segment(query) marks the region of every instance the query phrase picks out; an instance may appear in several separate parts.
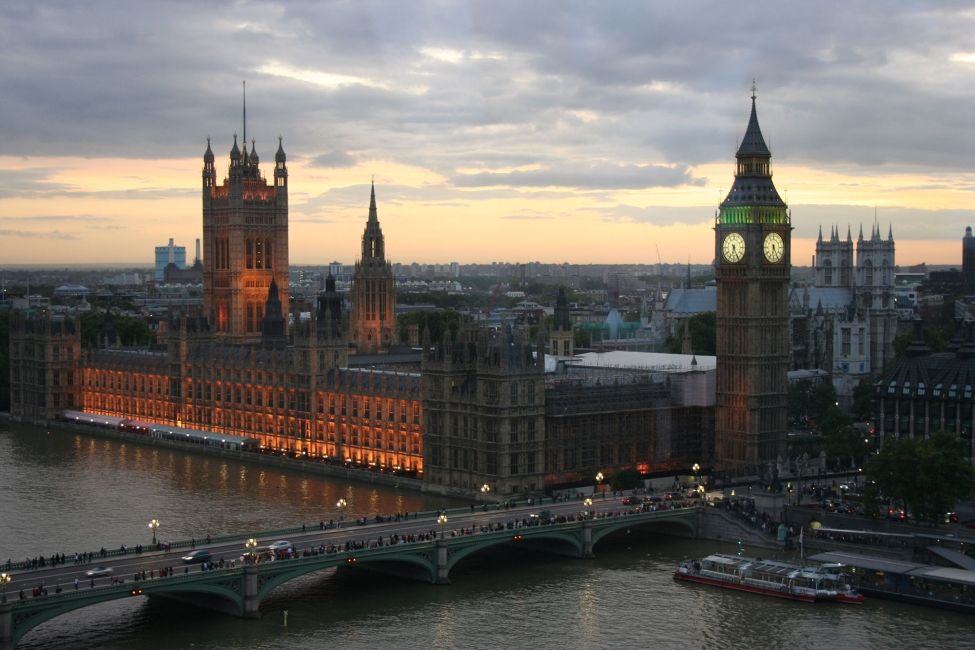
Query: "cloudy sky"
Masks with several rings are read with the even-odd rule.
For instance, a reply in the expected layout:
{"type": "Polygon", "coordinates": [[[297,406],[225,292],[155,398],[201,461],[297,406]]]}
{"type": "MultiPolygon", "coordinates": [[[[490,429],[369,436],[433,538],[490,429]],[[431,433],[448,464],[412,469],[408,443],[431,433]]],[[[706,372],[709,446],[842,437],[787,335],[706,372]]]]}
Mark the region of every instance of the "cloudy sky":
{"type": "Polygon", "coordinates": [[[266,175],[281,135],[290,172],[290,254],[293,264],[354,260],[366,217],[370,177],[375,177],[380,218],[393,261],[657,262],[657,249],[664,261],[711,262],[714,212],[732,182],[734,151],[747,123],[752,79],[757,79],[759,120],[772,152],[776,186],[792,208],[794,263],[808,264],[819,225],[869,229],[876,215],[884,233],[893,225],[899,263],[960,263],[960,236],[975,217],[975,9],[970,2],[546,2],[332,2],[64,1],[0,2],[0,263],[152,262],[152,247],[173,238],[190,252],[201,233],[200,175],[207,136],[212,137],[219,178],[225,175],[234,133],[242,133],[241,81],[247,81],[247,138],[254,138],[266,175]]]}

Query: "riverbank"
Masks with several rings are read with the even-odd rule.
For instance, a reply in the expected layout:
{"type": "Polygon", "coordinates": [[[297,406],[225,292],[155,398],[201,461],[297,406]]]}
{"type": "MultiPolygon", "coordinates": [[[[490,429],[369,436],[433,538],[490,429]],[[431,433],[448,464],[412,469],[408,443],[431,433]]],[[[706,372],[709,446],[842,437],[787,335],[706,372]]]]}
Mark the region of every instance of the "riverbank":
{"type": "MultiPolygon", "coordinates": [[[[79,434],[99,438],[117,440],[148,447],[167,448],[206,456],[215,457],[283,470],[300,472],[318,476],[324,476],[424,493],[424,484],[422,480],[383,472],[362,470],[320,462],[259,453],[223,449],[159,438],[151,438],[143,435],[71,422],[49,421],[45,430],[69,434],[79,434]]],[[[0,420],[11,422],[9,414],[0,414],[0,420]]],[[[45,428],[38,425],[28,425],[40,429],[45,428]]],[[[465,498],[465,495],[452,495],[454,497],[465,498]]]]}

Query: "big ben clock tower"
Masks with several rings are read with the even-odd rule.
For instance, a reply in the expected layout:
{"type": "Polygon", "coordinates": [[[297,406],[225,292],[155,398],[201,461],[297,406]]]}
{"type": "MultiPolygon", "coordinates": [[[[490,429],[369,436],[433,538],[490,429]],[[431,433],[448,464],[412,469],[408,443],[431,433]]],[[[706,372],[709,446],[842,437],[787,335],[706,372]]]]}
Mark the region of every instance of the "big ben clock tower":
{"type": "Polygon", "coordinates": [[[759,127],[753,86],[751,114],[745,135],[737,152],[734,184],[720,207],[715,226],[715,268],[717,287],[716,344],[717,363],[715,460],[717,467],[734,475],[763,474],[769,463],[785,453],[788,370],[790,351],[788,308],[788,290],[790,278],[790,213],[774,187],[770,166],[771,155],[759,127]]]}

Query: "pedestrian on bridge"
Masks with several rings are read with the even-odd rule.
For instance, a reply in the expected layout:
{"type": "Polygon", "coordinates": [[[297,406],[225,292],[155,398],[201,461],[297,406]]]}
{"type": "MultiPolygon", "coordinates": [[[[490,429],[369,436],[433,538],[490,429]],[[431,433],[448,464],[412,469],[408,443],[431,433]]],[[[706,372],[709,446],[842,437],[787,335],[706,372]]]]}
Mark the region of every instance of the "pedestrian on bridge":
{"type": "Polygon", "coordinates": [[[79,579],[76,577],[74,580],[74,589],[77,590],[78,590],[79,586],[79,579]]]}

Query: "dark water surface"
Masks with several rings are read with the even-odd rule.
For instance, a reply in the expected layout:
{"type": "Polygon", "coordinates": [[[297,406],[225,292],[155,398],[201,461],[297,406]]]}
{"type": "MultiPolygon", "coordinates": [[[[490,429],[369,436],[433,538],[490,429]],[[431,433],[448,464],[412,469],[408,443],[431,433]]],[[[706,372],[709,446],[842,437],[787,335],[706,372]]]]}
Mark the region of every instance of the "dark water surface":
{"type": "MultiPolygon", "coordinates": [[[[432,586],[359,571],[327,570],[280,586],[262,606],[262,620],[245,621],[178,604],[135,598],[86,608],[48,621],[26,635],[18,647],[79,649],[396,648],[572,649],[577,648],[975,648],[975,617],[872,599],[862,606],[793,603],[672,581],[671,574],[679,559],[734,549],[716,542],[683,540],[635,530],[598,543],[593,561],[500,550],[473,556],[452,570],[450,586],[432,586]]],[[[151,541],[146,524],[152,517],[160,520],[159,538],[171,539],[317,523],[334,516],[337,498],[348,500],[348,516],[434,509],[459,503],[407,491],[271,469],[221,459],[0,423],[0,560],[151,541]]]]}

